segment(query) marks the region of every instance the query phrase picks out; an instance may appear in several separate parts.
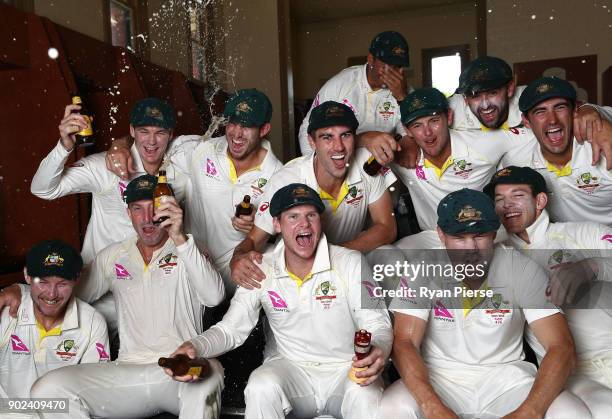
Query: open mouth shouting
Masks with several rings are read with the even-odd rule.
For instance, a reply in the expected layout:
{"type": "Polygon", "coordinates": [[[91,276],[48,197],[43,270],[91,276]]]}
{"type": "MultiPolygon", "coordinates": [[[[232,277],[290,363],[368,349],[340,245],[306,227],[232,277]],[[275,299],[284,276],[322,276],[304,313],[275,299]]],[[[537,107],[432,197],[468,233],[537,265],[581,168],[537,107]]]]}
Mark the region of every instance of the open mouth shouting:
{"type": "Polygon", "coordinates": [[[313,244],[313,234],[310,232],[299,232],[296,237],[296,242],[300,248],[311,248],[313,244]]]}
{"type": "Polygon", "coordinates": [[[346,153],[342,154],[337,153],[339,154],[332,154],[330,157],[333,164],[335,168],[340,170],[346,168],[348,165],[347,159],[347,155],[346,153]]]}
{"type": "Polygon", "coordinates": [[[564,135],[564,131],[562,127],[558,126],[553,126],[546,129],[544,133],[550,144],[554,146],[561,146],[563,143],[564,135]]]}
{"type": "Polygon", "coordinates": [[[499,112],[497,107],[493,106],[490,106],[484,109],[480,108],[478,113],[481,119],[485,125],[494,123],[497,120],[499,112]]]}
{"type": "Polygon", "coordinates": [[[148,160],[151,159],[151,160],[157,158],[160,149],[158,145],[143,145],[142,149],[144,154],[144,158],[148,160]]]}

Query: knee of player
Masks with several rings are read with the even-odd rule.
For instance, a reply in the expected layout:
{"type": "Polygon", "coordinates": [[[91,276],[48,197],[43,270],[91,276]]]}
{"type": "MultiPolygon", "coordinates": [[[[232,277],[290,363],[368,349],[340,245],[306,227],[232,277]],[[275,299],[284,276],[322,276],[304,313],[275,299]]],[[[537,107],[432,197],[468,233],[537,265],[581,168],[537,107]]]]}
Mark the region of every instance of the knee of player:
{"type": "Polygon", "coordinates": [[[32,386],[30,392],[30,397],[35,398],[52,398],[61,395],[63,391],[63,383],[65,383],[67,379],[62,377],[61,371],[53,370],[38,378],[32,386]]]}
{"type": "Polygon", "coordinates": [[[589,419],[596,416],[592,416],[591,411],[582,400],[572,393],[568,391],[562,391],[555,399],[549,407],[545,415],[545,419],[562,419],[585,418],[589,419]]]}
{"type": "Polygon", "coordinates": [[[281,391],[277,375],[269,371],[259,371],[255,370],[250,376],[244,391],[245,398],[253,397],[257,398],[266,397],[270,397],[277,394],[281,391]]]}

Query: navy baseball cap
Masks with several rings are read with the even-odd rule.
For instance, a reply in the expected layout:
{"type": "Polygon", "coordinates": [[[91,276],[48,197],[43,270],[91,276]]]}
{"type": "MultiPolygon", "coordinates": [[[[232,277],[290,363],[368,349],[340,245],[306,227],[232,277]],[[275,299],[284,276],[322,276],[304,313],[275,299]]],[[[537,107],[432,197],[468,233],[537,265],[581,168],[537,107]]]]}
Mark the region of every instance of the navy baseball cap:
{"type": "Polygon", "coordinates": [[[133,127],[148,126],[155,126],[170,130],[175,128],[176,124],[176,117],[174,108],[167,102],[157,98],[151,97],[139,101],[133,106],[130,117],[130,123],[133,127]]]}
{"type": "Polygon", "coordinates": [[[495,187],[499,184],[524,184],[529,185],[532,187],[535,194],[542,192],[548,193],[546,182],[543,176],[535,170],[529,167],[509,166],[495,173],[488,184],[484,187],[483,192],[493,199],[495,195],[495,187]]]}
{"type": "Polygon", "coordinates": [[[500,225],[500,220],[496,212],[492,201],[485,193],[470,189],[465,188],[449,194],[442,199],[437,207],[438,225],[444,233],[454,235],[466,233],[483,233],[497,231],[500,225]]]}
{"type": "Polygon", "coordinates": [[[41,278],[55,276],[68,280],[76,280],[80,275],[83,265],[83,261],[78,251],[71,246],[64,242],[59,240],[46,240],[35,245],[31,248],[26,256],[26,268],[28,276],[41,278]]]}
{"type": "Polygon", "coordinates": [[[319,195],[315,190],[304,184],[298,183],[294,183],[283,187],[274,193],[270,203],[270,216],[277,217],[284,211],[293,207],[301,205],[313,205],[320,214],[326,209],[319,195]]]}

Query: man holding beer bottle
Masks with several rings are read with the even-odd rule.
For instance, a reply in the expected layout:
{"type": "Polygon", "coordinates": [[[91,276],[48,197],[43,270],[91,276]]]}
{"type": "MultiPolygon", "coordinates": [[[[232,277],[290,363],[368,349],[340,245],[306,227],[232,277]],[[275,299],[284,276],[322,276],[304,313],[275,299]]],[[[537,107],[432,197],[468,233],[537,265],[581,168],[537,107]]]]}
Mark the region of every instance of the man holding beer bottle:
{"type": "MultiPolygon", "coordinates": [[[[224,114],[228,121],[226,135],[201,142],[201,136],[181,136],[175,139],[169,153],[171,162],[190,178],[192,186],[186,197],[187,227],[201,247],[206,246],[226,283],[228,294],[233,293],[234,286],[229,280],[229,262],[234,249],[251,229],[255,215],[254,209],[258,204],[271,176],[282,167],[282,163],[276,158],[266,137],[271,129],[272,105],[265,94],[255,89],[244,89],[236,92],[226,104],[224,114]],[[247,194],[253,207],[250,212],[245,211],[236,216],[236,206],[242,203],[247,194]]],[[[112,169],[119,173],[118,168],[113,166],[112,160],[117,159],[120,167],[129,167],[129,157],[125,143],[121,140],[115,143],[116,150],[110,150],[108,159],[112,169]]]]}
{"type": "MultiPolygon", "coordinates": [[[[239,287],[223,320],[199,336],[181,345],[174,354],[183,354],[193,358],[197,356],[214,357],[242,345],[257,323],[261,308],[266,313],[278,348],[277,354],[269,358],[251,374],[245,392],[246,409],[245,418],[284,418],[290,411],[295,417],[303,418],[326,414],[347,418],[371,418],[375,416],[382,393],[382,384],[379,376],[389,355],[392,342],[392,329],[387,311],[378,309],[376,303],[370,309],[362,308],[361,291],[361,278],[371,278],[371,272],[362,255],[356,251],[329,244],[322,231],[321,214],[325,207],[317,192],[304,184],[294,183],[279,189],[270,201],[270,212],[274,219],[274,229],[283,236],[274,249],[265,253],[260,268],[265,275],[261,288],[252,291],[239,287]],[[348,378],[352,366],[356,369],[354,373],[359,385],[348,378]]],[[[188,381],[193,378],[186,374],[175,379],[188,381]]]]}
{"type": "Polygon", "coordinates": [[[169,354],[182,342],[202,333],[203,306],[215,306],[224,299],[224,288],[220,275],[198,249],[191,235],[184,234],[182,226],[183,212],[173,197],[163,197],[159,208],[154,210],[153,196],[157,178],[150,175],[144,175],[130,181],[125,194],[129,217],[137,236],[107,247],[97,255],[87,277],[83,278],[79,295],[87,301],[95,300],[110,290],[117,304],[121,345],[118,362],[89,368],[63,368],[38,380],[32,388],[32,397],[68,398],[71,402],[69,415],[52,414],[51,418],[120,417],[139,417],[155,415],[161,411],[169,412],[186,419],[219,417],[220,395],[223,385],[223,369],[218,361],[210,360],[211,372],[204,380],[192,383],[179,383],[166,376],[158,365],[158,358],[169,354]],[[153,222],[166,218],[158,226],[153,222]]]}

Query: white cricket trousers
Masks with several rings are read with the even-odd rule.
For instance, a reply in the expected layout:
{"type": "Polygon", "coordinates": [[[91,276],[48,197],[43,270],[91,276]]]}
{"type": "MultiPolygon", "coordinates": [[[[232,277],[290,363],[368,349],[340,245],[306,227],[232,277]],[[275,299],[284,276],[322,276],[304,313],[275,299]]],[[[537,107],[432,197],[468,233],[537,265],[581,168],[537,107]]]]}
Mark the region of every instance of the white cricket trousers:
{"type": "Polygon", "coordinates": [[[37,380],[31,390],[31,397],[58,398],[69,398],[69,414],[41,414],[42,418],[56,419],[101,417],[108,418],[134,418],[151,416],[164,412],[173,413],[182,419],[219,418],[221,403],[221,392],[223,388],[223,366],[215,359],[210,359],[212,370],[210,375],[201,381],[192,383],[177,382],[165,374],[162,368],[155,364],[108,363],[104,364],[85,364],[63,367],[49,372],[37,380]]]}
{"type": "MultiPolygon", "coordinates": [[[[533,384],[536,370],[534,365],[523,361],[494,367],[469,367],[459,370],[453,370],[429,367],[430,381],[434,389],[445,405],[463,419],[498,419],[515,410],[526,398],[533,384]]],[[[418,404],[401,380],[397,380],[385,390],[379,411],[378,419],[421,419],[425,418],[418,404]]],[[[563,391],[553,402],[545,415],[545,419],[591,419],[590,411],[582,401],[568,391],[563,391]]]]}
{"type": "Polygon", "coordinates": [[[281,419],[291,412],[291,418],[311,418],[321,415],[330,415],[337,419],[373,419],[378,409],[383,390],[380,380],[366,386],[361,386],[349,380],[347,376],[350,366],[338,365],[329,366],[313,365],[306,366],[284,359],[267,360],[251,374],[244,392],[246,404],[245,419],[281,419]]]}

